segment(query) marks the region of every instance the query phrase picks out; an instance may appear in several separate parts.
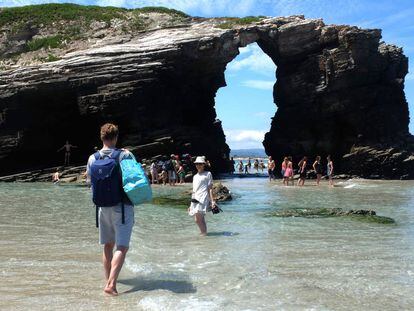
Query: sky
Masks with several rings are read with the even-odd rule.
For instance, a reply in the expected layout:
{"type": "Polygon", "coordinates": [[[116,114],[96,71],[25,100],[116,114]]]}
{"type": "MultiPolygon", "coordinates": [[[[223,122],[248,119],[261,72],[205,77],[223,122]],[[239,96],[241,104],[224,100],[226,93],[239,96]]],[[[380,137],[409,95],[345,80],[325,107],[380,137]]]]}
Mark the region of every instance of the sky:
{"type": "MultiPolygon", "coordinates": [[[[131,8],[147,6],[162,6],[180,10],[190,15],[206,17],[263,15],[270,16],[304,15],[308,18],[322,18],[326,24],[345,24],[354,25],[364,28],[381,28],[383,39],[386,43],[403,47],[404,53],[409,59],[410,73],[406,76],[405,85],[405,91],[411,115],[414,119],[414,0],[272,0],[121,0],[82,0],[76,1],[64,0],[47,1],[37,0],[30,1],[18,0],[0,0],[0,7],[36,4],[54,2],[69,2],[88,5],[113,6],[131,8]]],[[[232,149],[253,148],[261,148],[264,134],[270,127],[271,118],[277,109],[273,102],[272,87],[275,81],[275,65],[260,49],[255,43],[241,50],[240,55],[227,65],[226,74],[227,87],[219,89],[216,96],[216,107],[218,117],[222,122],[228,144],[232,149]]],[[[414,122],[410,122],[410,132],[414,134],[414,122]]]]}

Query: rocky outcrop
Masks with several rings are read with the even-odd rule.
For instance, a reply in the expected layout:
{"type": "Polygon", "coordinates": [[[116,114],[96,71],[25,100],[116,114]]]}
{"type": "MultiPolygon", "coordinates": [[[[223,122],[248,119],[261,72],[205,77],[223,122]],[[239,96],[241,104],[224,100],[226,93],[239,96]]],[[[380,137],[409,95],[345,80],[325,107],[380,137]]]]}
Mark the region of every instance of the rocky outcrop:
{"type": "Polygon", "coordinates": [[[378,216],[375,211],[371,210],[344,210],[340,208],[312,208],[308,209],[296,209],[280,210],[264,214],[265,217],[293,217],[314,218],[337,217],[350,217],[350,218],[367,222],[381,223],[384,224],[394,224],[395,220],[391,218],[383,216],[378,216]]]}
{"type": "MultiPolygon", "coordinates": [[[[361,136],[369,146],[380,143],[382,150],[396,139],[406,142],[408,138],[408,110],[403,90],[408,61],[401,49],[380,42],[381,34],[380,30],[364,30],[349,26],[325,25],[322,20],[294,16],[289,17],[259,19],[247,24],[234,22],[230,24],[224,19],[187,19],[164,27],[124,33],[117,31],[101,29],[98,37],[82,42],[76,50],[59,50],[59,60],[45,63],[35,62],[31,65],[6,66],[0,73],[0,174],[12,173],[23,169],[56,164],[59,159],[56,151],[67,139],[78,147],[73,154],[73,161],[83,162],[99,143],[98,130],[102,123],[110,121],[120,125],[120,145],[127,146],[141,158],[172,153],[204,154],[209,158],[214,171],[221,172],[228,170],[229,151],[221,125],[214,108],[214,98],[218,88],[225,86],[224,72],[227,64],[239,53],[238,48],[256,42],[277,64],[277,82],[274,88],[274,98],[278,109],[264,141],[266,152],[278,159],[284,155],[305,156],[332,154],[339,170],[343,155],[348,154],[361,136]]],[[[380,176],[393,178],[397,176],[384,171],[380,176]]],[[[403,152],[410,157],[413,149],[409,146],[403,152]]],[[[395,160],[393,165],[398,168],[404,161],[395,160]]],[[[32,40],[32,35],[18,40],[32,40]]],[[[367,176],[375,172],[363,171],[367,176]]]]}

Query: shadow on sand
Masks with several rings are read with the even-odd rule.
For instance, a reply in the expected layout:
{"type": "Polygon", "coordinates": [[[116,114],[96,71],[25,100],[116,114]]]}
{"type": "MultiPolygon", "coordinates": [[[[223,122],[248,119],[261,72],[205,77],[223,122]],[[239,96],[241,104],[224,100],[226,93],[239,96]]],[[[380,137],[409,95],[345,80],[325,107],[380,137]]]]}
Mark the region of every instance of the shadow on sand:
{"type": "Polygon", "coordinates": [[[125,285],[132,286],[129,290],[125,291],[124,294],[133,293],[133,292],[142,291],[165,290],[180,294],[181,293],[195,293],[196,289],[191,282],[184,280],[175,280],[153,279],[146,279],[141,277],[132,278],[123,280],[119,280],[118,282],[125,285]]]}

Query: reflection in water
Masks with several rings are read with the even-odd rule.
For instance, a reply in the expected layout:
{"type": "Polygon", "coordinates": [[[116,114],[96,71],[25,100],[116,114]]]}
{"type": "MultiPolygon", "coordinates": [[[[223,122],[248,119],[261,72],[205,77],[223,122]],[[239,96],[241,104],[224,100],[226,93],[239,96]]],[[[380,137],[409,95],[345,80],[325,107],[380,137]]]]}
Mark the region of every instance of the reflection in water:
{"type": "Polygon", "coordinates": [[[57,187],[49,184],[1,184],[0,255],[1,292],[0,309],[48,309],[87,310],[112,308],[125,309],[133,307],[149,310],[206,310],[345,309],[382,310],[411,309],[414,302],[414,182],[364,181],[354,180],[334,188],[309,186],[301,188],[282,186],[280,182],[269,183],[266,178],[236,178],[223,180],[234,195],[235,200],[220,205],[225,212],[208,216],[208,237],[200,237],[192,217],[188,216],[186,210],[188,200],[177,195],[192,186],[155,187],[154,194],[161,198],[156,205],[148,204],[136,207],[136,222],[125,266],[121,273],[119,286],[120,298],[103,298],[102,289],[104,284],[97,230],[94,226],[94,209],[91,203],[89,189],[72,186],[57,187]],[[345,217],[326,218],[276,217],[263,217],[264,213],[297,208],[373,209],[380,215],[396,219],[396,225],[359,222],[345,217]],[[165,198],[177,198],[169,203],[165,198]]]}

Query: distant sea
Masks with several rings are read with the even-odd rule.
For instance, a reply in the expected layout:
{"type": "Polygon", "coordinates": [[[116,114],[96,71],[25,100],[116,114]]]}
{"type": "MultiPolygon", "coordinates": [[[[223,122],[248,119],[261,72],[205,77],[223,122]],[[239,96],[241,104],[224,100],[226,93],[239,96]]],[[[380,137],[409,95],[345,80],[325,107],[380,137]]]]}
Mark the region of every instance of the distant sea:
{"type": "Polygon", "coordinates": [[[232,157],[241,158],[245,158],[249,157],[254,158],[262,158],[267,157],[267,156],[264,149],[236,149],[230,151],[230,156],[232,157]]]}

